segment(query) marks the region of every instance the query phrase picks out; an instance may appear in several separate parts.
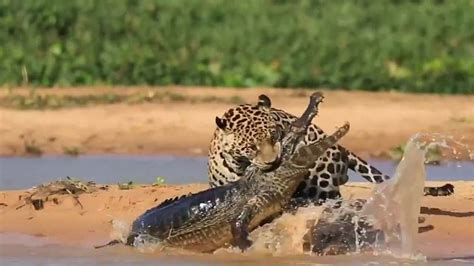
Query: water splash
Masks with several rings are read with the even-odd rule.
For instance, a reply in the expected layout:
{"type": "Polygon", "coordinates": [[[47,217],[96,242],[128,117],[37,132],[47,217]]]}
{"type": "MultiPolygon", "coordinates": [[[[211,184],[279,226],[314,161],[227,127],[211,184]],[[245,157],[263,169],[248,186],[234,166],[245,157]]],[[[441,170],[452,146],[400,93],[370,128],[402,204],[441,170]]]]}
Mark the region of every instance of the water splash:
{"type": "Polygon", "coordinates": [[[421,145],[420,136],[416,135],[408,142],[402,159],[397,168],[393,178],[375,187],[373,192],[363,209],[362,214],[371,217],[375,226],[383,231],[385,236],[385,248],[397,255],[404,257],[410,257],[416,254],[416,245],[418,230],[418,219],[426,174],[424,162],[427,149],[421,145]]]}
{"type": "Polygon", "coordinates": [[[312,226],[319,218],[325,208],[321,206],[309,206],[307,207],[300,208],[293,214],[289,213],[285,213],[280,217],[271,223],[263,226],[257,229],[251,233],[250,237],[254,242],[248,251],[255,253],[267,253],[275,255],[288,255],[303,254],[307,252],[304,245],[305,237],[312,226]]]}
{"type": "Polygon", "coordinates": [[[433,148],[440,148],[449,151],[456,158],[463,152],[471,153],[466,146],[459,142],[455,141],[452,137],[439,134],[426,134],[418,133],[411,138],[408,142],[401,160],[392,179],[386,181],[376,186],[364,207],[361,214],[369,217],[374,226],[382,230],[385,237],[383,241],[378,241],[378,251],[387,252],[399,257],[420,259],[424,257],[418,251],[417,247],[418,229],[418,220],[426,175],[425,166],[426,156],[429,150],[433,148]]]}
{"type": "Polygon", "coordinates": [[[130,224],[127,222],[123,220],[119,219],[112,219],[112,229],[110,234],[110,238],[119,240],[125,243],[130,232],[130,224]]]}
{"type": "MultiPolygon", "coordinates": [[[[251,232],[249,237],[253,242],[253,243],[246,252],[246,254],[255,255],[272,255],[277,256],[306,254],[308,248],[305,248],[305,238],[311,228],[319,218],[324,209],[324,206],[310,206],[298,208],[295,213],[284,213],[273,221],[258,228],[251,232]]],[[[233,247],[217,249],[214,253],[215,254],[241,253],[240,249],[233,247]]]]}

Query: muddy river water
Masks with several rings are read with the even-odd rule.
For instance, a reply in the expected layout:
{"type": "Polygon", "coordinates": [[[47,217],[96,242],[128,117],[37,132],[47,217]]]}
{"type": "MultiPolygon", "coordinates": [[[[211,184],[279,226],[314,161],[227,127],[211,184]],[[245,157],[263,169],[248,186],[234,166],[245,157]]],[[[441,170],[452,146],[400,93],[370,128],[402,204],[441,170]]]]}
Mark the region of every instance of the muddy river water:
{"type": "MultiPolygon", "coordinates": [[[[108,156],[81,156],[77,157],[49,156],[27,158],[23,157],[0,157],[0,190],[28,188],[46,182],[63,178],[67,176],[81,178],[104,184],[133,181],[139,183],[153,183],[158,175],[165,178],[166,183],[173,184],[196,183],[207,183],[207,157],[148,156],[108,156]]],[[[444,162],[440,166],[426,165],[427,180],[474,180],[474,161],[460,161],[458,162],[444,162]]],[[[398,163],[392,161],[372,159],[368,161],[383,172],[392,176],[398,163]]],[[[349,181],[365,181],[358,175],[349,170],[349,181]]]]}
{"type": "MultiPolygon", "coordinates": [[[[204,265],[224,265],[255,266],[270,265],[274,266],[285,265],[474,265],[474,255],[460,258],[445,256],[435,256],[427,257],[412,251],[412,238],[416,237],[410,227],[418,223],[417,219],[419,207],[409,208],[419,200],[407,194],[401,200],[393,202],[389,196],[389,202],[381,201],[374,194],[375,206],[386,204],[394,213],[376,218],[384,220],[384,216],[401,223],[397,232],[401,240],[398,247],[387,249],[371,254],[356,254],[340,256],[318,256],[302,252],[297,249],[304,232],[295,224],[315,215],[320,207],[310,207],[299,210],[297,215],[281,216],[277,222],[253,232],[254,244],[250,250],[243,254],[238,251],[230,249],[219,250],[212,254],[192,254],[181,251],[166,250],[158,252],[145,248],[141,252],[125,247],[118,247],[96,250],[92,248],[93,244],[86,241],[81,246],[70,246],[55,242],[45,237],[8,233],[0,233],[0,265],[167,265],[171,266],[204,265]],[[400,249],[404,254],[394,252],[400,249]],[[414,209],[416,213],[408,213],[414,209]]],[[[167,183],[206,183],[206,157],[141,156],[80,156],[76,158],[64,157],[46,157],[36,158],[0,158],[0,190],[25,188],[67,176],[77,177],[102,183],[126,182],[132,180],[139,183],[152,183],[157,176],[163,176],[167,183]]],[[[403,167],[391,161],[371,160],[370,162],[384,172],[395,177],[389,189],[382,190],[385,195],[400,186],[400,182],[409,183],[416,189],[421,189],[426,176],[426,180],[474,180],[474,162],[448,162],[438,166],[425,166],[419,161],[420,152],[416,149],[410,154],[406,154],[407,161],[403,167]],[[407,174],[413,174],[417,181],[407,178],[407,174]]],[[[351,174],[350,181],[363,181],[360,177],[351,174]]]]}

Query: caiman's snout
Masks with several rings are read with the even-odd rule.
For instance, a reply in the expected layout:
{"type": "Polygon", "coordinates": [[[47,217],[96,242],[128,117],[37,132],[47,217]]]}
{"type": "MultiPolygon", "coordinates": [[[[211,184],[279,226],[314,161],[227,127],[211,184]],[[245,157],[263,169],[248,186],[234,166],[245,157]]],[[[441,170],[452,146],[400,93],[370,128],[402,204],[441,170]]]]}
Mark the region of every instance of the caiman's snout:
{"type": "Polygon", "coordinates": [[[324,101],[324,96],[321,92],[317,91],[319,92],[315,92],[310,96],[310,100],[314,101],[317,105],[318,104],[324,101]]]}

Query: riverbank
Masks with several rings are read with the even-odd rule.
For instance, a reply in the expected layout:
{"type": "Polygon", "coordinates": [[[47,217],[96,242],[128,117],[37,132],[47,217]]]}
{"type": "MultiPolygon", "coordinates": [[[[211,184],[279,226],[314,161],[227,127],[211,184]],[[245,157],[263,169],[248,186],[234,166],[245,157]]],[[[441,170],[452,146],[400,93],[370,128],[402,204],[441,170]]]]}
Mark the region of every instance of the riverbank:
{"type": "MultiPolygon", "coordinates": [[[[191,88],[172,87],[158,88],[95,88],[39,89],[35,90],[33,99],[27,97],[33,91],[26,89],[0,89],[0,99],[3,103],[0,107],[0,156],[103,154],[128,154],[132,155],[149,154],[205,155],[215,127],[214,117],[222,115],[227,109],[241,103],[256,103],[258,95],[264,93],[271,97],[274,107],[296,114],[302,113],[312,90],[191,88]],[[5,102],[5,98],[13,95],[26,97],[21,104],[12,100],[5,102]],[[46,103],[36,95],[53,95],[46,103]],[[29,101],[41,101],[36,109],[29,101]],[[21,110],[22,106],[29,110],[21,110]]],[[[315,123],[328,132],[345,121],[351,122],[351,131],[340,143],[364,157],[387,157],[391,150],[404,144],[410,136],[417,132],[443,133],[452,136],[470,146],[474,147],[474,95],[437,95],[384,92],[323,91],[326,97],[315,123]]],[[[470,157],[462,150],[458,157],[464,159],[470,157]]]]}
{"type": "MultiPolygon", "coordinates": [[[[103,243],[113,237],[117,237],[117,225],[130,223],[140,214],[149,208],[168,198],[192,192],[197,192],[208,187],[204,184],[191,184],[178,186],[164,185],[158,186],[144,185],[125,190],[119,188],[115,185],[111,185],[106,189],[101,189],[93,193],[80,195],[76,200],[70,195],[58,195],[50,197],[44,204],[44,208],[36,211],[31,204],[25,204],[24,198],[27,194],[27,190],[5,191],[0,191],[0,233],[20,233],[39,237],[64,245],[90,247],[94,245],[103,243]]],[[[419,234],[419,241],[418,245],[421,252],[429,257],[453,257],[472,256],[474,248],[474,207],[474,181],[456,181],[451,183],[455,186],[455,194],[450,197],[424,197],[421,216],[426,220],[419,226],[427,231],[419,234]]],[[[345,198],[367,198],[371,191],[371,185],[367,183],[350,183],[343,187],[342,193],[345,198]]],[[[445,182],[427,182],[427,185],[439,185],[445,182]]]]}

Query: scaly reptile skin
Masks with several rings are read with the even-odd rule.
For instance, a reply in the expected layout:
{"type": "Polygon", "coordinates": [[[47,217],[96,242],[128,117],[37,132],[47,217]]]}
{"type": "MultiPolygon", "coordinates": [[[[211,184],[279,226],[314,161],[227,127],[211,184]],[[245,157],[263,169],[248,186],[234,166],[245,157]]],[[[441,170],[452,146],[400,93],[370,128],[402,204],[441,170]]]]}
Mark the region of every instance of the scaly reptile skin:
{"type": "Polygon", "coordinates": [[[280,213],[290,200],[292,195],[307,173],[308,162],[313,162],[348,132],[349,124],[347,123],[333,134],[316,143],[307,146],[295,147],[304,135],[313,118],[317,113],[317,108],[323,97],[320,93],[316,93],[311,96],[309,105],[303,115],[287,128],[288,133],[281,139],[274,143],[269,142],[261,144],[262,153],[271,153],[258,156],[247,169],[245,177],[235,182],[219,187],[209,189],[198,193],[167,201],[147,211],[134,222],[126,244],[134,246],[142,240],[149,241],[154,241],[166,247],[175,247],[202,252],[211,252],[230,243],[244,250],[252,244],[248,237],[248,233],[263,221],[280,213]],[[258,159],[272,157],[271,163],[266,159],[258,159]]]}

